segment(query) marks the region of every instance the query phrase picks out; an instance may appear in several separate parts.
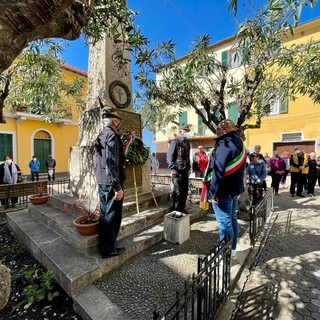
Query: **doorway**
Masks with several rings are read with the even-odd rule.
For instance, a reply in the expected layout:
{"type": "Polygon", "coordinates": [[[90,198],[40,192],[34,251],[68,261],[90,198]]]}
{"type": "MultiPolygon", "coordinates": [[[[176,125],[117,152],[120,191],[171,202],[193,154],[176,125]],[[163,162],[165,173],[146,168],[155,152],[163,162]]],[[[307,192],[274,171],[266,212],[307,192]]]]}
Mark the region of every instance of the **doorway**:
{"type": "Polygon", "coordinates": [[[40,173],[46,173],[47,171],[45,164],[48,157],[52,152],[51,151],[51,138],[49,134],[44,131],[40,131],[36,133],[34,140],[34,155],[36,155],[38,160],[40,161],[40,173]]]}

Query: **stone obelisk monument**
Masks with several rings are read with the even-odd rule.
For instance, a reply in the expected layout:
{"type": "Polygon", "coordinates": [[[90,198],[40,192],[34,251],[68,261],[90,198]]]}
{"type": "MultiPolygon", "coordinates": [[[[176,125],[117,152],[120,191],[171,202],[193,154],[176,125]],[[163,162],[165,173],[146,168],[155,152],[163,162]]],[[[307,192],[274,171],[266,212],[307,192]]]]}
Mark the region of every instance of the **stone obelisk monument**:
{"type": "MultiPolygon", "coordinates": [[[[123,119],[121,132],[134,130],[139,135],[141,135],[141,119],[139,114],[133,112],[132,102],[131,79],[130,65],[128,63],[125,68],[119,69],[113,58],[115,45],[110,38],[106,37],[90,48],[88,79],[88,90],[86,110],[80,117],[79,130],[79,136],[77,145],[71,149],[69,168],[71,184],[71,191],[79,197],[83,199],[92,200],[98,200],[98,191],[94,173],[94,143],[98,134],[102,129],[102,123],[100,115],[100,106],[98,100],[99,96],[105,105],[114,107],[123,119]]],[[[127,179],[125,183],[125,190],[127,191],[133,187],[133,178],[132,168],[126,168],[127,174],[127,179]]],[[[142,172],[141,168],[137,168],[135,172],[137,186],[140,188],[148,181],[143,181],[142,172]]]]}

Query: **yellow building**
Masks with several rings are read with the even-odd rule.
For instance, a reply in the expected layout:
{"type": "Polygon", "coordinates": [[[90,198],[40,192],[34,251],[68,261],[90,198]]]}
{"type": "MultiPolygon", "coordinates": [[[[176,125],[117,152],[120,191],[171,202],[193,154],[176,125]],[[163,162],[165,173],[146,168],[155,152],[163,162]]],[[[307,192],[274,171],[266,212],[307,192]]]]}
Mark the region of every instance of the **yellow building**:
{"type": "MultiPolygon", "coordinates": [[[[289,101],[286,103],[274,102],[271,107],[272,111],[268,116],[262,118],[261,128],[257,129],[250,129],[245,131],[246,138],[245,143],[246,148],[253,151],[255,145],[261,145],[263,154],[268,153],[270,156],[274,150],[278,150],[280,154],[285,151],[293,152],[295,146],[299,145],[305,152],[315,151],[319,157],[320,153],[320,131],[319,127],[320,119],[320,105],[314,104],[310,98],[301,95],[294,101],[289,101]]],[[[200,144],[204,146],[204,150],[208,152],[213,146],[212,132],[208,131],[200,118],[191,107],[188,111],[180,110],[179,123],[187,123],[192,125],[192,136],[189,140],[192,148],[192,156],[200,144]]],[[[220,60],[222,64],[228,66],[233,75],[241,74],[240,60],[235,59],[234,50],[236,38],[231,37],[210,46],[210,51],[220,60]]],[[[305,43],[312,40],[316,42],[320,41],[320,18],[318,18],[299,25],[294,31],[293,36],[289,36],[282,44],[288,46],[294,44],[305,43]]],[[[166,168],[166,155],[168,148],[168,142],[173,136],[178,128],[173,124],[169,124],[166,129],[156,133],[156,145],[157,157],[160,162],[160,166],[166,168]]],[[[237,104],[230,99],[227,111],[227,117],[235,121],[238,115],[237,104]]],[[[175,61],[175,63],[183,64],[187,57],[183,57],[175,61]]]]}
{"type": "MultiPolygon", "coordinates": [[[[78,137],[78,113],[74,101],[70,98],[67,109],[62,110],[66,113],[65,118],[53,123],[46,123],[40,115],[36,115],[29,112],[24,108],[11,112],[5,110],[4,115],[8,123],[0,124],[0,161],[2,161],[4,156],[8,154],[13,156],[14,161],[18,164],[24,175],[31,174],[28,165],[33,155],[36,155],[41,164],[40,172],[46,172],[45,162],[50,153],[57,162],[56,173],[63,173],[69,171],[68,167],[70,147],[76,145],[78,137]]],[[[61,65],[67,82],[68,82],[80,77],[84,80],[86,89],[87,85],[87,73],[66,65],[61,65]]]]}

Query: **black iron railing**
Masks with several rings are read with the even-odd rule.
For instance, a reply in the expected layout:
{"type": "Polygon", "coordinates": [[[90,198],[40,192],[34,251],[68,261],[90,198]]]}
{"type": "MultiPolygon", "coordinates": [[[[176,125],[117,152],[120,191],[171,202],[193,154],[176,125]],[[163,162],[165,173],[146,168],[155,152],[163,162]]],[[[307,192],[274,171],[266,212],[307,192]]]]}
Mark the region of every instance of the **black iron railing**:
{"type": "Polygon", "coordinates": [[[197,275],[193,275],[191,280],[185,282],[185,287],[183,291],[176,293],[177,299],[162,315],[159,311],[154,311],[153,320],[177,320],[181,319],[200,320],[212,320],[226,301],[230,292],[230,286],[231,282],[230,273],[231,246],[230,242],[224,245],[225,240],[216,244],[209,254],[204,257],[198,257],[198,271],[197,275]]]}
{"type": "Polygon", "coordinates": [[[255,205],[251,205],[250,210],[250,225],[249,229],[250,239],[250,245],[254,246],[260,233],[265,225],[268,216],[273,209],[273,194],[271,191],[267,191],[262,199],[255,205]]]}
{"type": "MultiPolygon", "coordinates": [[[[190,200],[194,202],[199,202],[200,200],[202,185],[202,178],[189,178],[189,186],[188,195],[190,200]]],[[[161,188],[165,187],[169,188],[171,183],[171,175],[169,174],[164,175],[158,174],[160,175],[151,175],[151,184],[153,188],[161,188]]]]}

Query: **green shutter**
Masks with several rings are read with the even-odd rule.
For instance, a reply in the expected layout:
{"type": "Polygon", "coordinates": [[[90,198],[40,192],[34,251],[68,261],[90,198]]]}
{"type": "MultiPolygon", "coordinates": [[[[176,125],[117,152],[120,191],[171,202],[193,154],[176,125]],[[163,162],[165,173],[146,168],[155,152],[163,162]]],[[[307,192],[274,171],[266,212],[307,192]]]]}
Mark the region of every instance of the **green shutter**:
{"type": "Polygon", "coordinates": [[[13,145],[12,141],[13,139],[12,134],[0,134],[0,150],[1,160],[2,162],[4,156],[7,155],[13,155],[13,145]]]}
{"type": "Polygon", "coordinates": [[[179,124],[185,124],[183,123],[187,124],[187,112],[185,111],[186,112],[181,112],[179,115],[179,124]]]}
{"type": "Polygon", "coordinates": [[[228,62],[228,51],[223,51],[221,54],[221,62],[222,66],[228,67],[229,63],[228,62]]]}
{"type": "Polygon", "coordinates": [[[288,113],[288,99],[287,97],[283,99],[280,102],[279,113],[288,113]]]}
{"type": "MultiPolygon", "coordinates": [[[[198,115],[198,133],[199,135],[203,135],[203,121],[201,117],[201,116],[198,115]]],[[[204,108],[198,110],[201,111],[203,114],[204,108]]]]}
{"type": "Polygon", "coordinates": [[[238,110],[237,103],[235,102],[228,104],[228,118],[232,120],[236,123],[237,123],[238,114],[238,110]]]}

